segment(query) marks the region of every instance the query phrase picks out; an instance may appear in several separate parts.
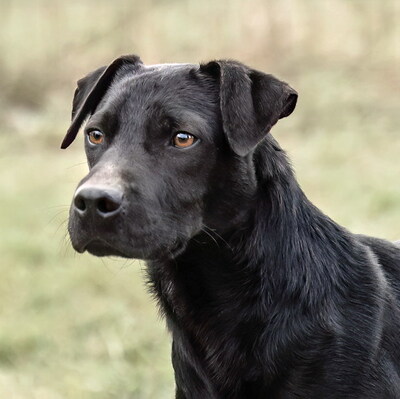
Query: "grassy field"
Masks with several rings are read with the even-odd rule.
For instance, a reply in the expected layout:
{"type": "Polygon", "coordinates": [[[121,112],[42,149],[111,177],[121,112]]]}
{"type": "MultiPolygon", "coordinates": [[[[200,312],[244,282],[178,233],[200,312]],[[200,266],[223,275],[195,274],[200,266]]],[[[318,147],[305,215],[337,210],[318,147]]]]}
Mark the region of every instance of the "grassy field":
{"type": "Polygon", "coordinates": [[[292,158],[301,185],[312,200],[330,216],[353,231],[400,240],[400,95],[400,6],[397,0],[247,1],[117,1],[112,5],[104,1],[1,1],[0,47],[5,55],[0,61],[0,127],[0,398],[15,399],[162,399],[174,396],[169,337],[144,284],[144,262],[113,259],[100,259],[74,253],[65,234],[69,203],[77,182],[87,171],[81,139],[65,152],[58,149],[68,125],[71,99],[76,80],[92,69],[123,53],[136,52],[147,62],[195,62],[216,57],[237,58],[289,81],[300,93],[298,108],[292,116],[275,127],[273,133],[292,158]]]}

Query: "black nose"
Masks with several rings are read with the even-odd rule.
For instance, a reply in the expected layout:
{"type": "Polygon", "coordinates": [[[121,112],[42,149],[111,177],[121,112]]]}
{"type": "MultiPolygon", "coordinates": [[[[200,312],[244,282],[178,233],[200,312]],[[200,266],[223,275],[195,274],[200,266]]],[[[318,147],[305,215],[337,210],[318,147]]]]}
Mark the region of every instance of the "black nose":
{"type": "Polygon", "coordinates": [[[92,186],[80,188],[76,193],[73,202],[76,212],[83,216],[90,214],[99,216],[105,218],[116,215],[120,212],[123,197],[123,193],[117,189],[92,186]]]}

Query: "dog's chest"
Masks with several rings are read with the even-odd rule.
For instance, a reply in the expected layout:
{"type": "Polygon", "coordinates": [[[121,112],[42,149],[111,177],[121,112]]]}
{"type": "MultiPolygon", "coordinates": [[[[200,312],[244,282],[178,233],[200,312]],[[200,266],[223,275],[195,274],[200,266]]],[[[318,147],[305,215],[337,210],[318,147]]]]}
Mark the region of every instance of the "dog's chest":
{"type": "Polygon", "coordinates": [[[164,268],[157,276],[153,285],[161,307],[167,318],[170,330],[179,330],[179,335],[185,337],[180,344],[192,354],[193,362],[202,365],[211,381],[223,381],[224,389],[232,389],[245,379],[255,379],[256,370],[255,351],[255,346],[257,330],[253,328],[254,324],[250,325],[247,320],[252,318],[247,313],[245,322],[242,314],[235,309],[244,308],[242,302],[243,298],[237,299],[234,304],[230,291],[223,287],[213,289],[213,295],[202,285],[201,281],[196,281],[195,274],[189,283],[187,279],[181,280],[175,270],[164,268]]]}

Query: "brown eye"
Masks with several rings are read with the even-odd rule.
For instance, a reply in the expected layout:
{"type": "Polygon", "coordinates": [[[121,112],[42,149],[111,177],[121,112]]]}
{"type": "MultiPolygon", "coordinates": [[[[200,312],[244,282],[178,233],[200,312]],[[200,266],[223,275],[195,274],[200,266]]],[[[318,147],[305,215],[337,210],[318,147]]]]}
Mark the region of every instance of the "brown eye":
{"type": "Polygon", "coordinates": [[[194,135],[184,132],[179,132],[174,136],[173,141],[174,146],[180,148],[185,148],[189,147],[194,144],[197,140],[194,135]]]}
{"type": "Polygon", "coordinates": [[[92,130],[87,133],[90,143],[97,145],[103,143],[104,139],[104,134],[98,130],[92,130]]]}

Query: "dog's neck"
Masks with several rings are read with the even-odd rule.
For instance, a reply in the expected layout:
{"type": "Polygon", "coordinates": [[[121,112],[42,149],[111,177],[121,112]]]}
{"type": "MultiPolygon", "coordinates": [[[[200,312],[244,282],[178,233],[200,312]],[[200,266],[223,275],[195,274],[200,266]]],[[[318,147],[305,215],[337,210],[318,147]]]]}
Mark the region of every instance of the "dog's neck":
{"type": "Polygon", "coordinates": [[[149,274],[151,283],[164,311],[172,316],[177,317],[187,312],[201,314],[196,298],[203,304],[208,304],[208,310],[217,309],[225,300],[234,312],[236,300],[238,305],[249,296],[263,304],[267,312],[268,300],[272,303],[287,300],[282,295],[287,295],[305,306],[316,306],[323,301],[330,288],[329,280],[337,275],[338,253],[346,253],[346,244],[352,239],[350,233],[332,221],[310,203],[297,183],[286,156],[273,139],[265,142],[254,155],[254,161],[258,182],[256,208],[248,209],[245,227],[233,233],[222,233],[211,231],[205,231],[191,240],[184,253],[172,260],[165,262],[154,261],[149,263],[149,274]],[[246,292],[246,286],[250,284],[252,288],[259,287],[255,292],[246,292]],[[321,264],[321,259],[326,259],[327,264],[321,264]],[[319,284],[322,278],[325,284],[319,284]]]}
{"type": "Polygon", "coordinates": [[[149,280],[175,340],[188,347],[204,366],[204,370],[223,373],[230,364],[235,364],[239,374],[226,384],[235,384],[235,379],[259,379],[256,354],[262,352],[267,358],[266,380],[270,385],[284,369],[284,358],[306,339],[310,330],[325,322],[318,319],[327,307],[331,306],[329,298],[336,294],[339,279],[346,280],[342,265],[351,262],[364,262],[350,233],[333,222],[309,202],[296,181],[283,151],[268,143],[262,151],[254,155],[258,183],[256,207],[249,209],[248,218],[243,228],[227,234],[202,233],[194,238],[183,253],[174,260],[149,262],[149,280]],[[228,342],[238,350],[227,350],[222,346],[228,342]],[[242,347],[250,342],[251,347],[242,347]],[[287,329],[289,325],[297,328],[287,329]],[[254,369],[247,367],[254,364],[254,369]]]}

